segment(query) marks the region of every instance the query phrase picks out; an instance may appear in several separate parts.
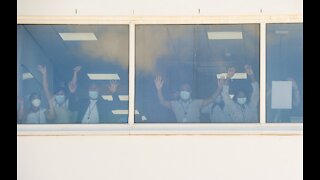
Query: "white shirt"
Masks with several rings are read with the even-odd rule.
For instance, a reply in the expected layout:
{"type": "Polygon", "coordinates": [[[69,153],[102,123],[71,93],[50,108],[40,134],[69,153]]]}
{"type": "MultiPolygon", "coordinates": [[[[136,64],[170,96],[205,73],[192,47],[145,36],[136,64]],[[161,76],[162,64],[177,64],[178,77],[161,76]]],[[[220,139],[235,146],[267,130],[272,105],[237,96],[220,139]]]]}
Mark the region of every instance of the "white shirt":
{"type": "Polygon", "coordinates": [[[99,116],[97,106],[97,100],[90,100],[90,103],[82,120],[82,123],[88,123],[92,124],[99,123],[99,116]]]}
{"type": "Polygon", "coordinates": [[[45,124],[46,122],[46,118],[45,113],[46,109],[45,108],[41,108],[36,112],[31,111],[27,116],[26,121],[26,123],[35,124],[45,124]]]}

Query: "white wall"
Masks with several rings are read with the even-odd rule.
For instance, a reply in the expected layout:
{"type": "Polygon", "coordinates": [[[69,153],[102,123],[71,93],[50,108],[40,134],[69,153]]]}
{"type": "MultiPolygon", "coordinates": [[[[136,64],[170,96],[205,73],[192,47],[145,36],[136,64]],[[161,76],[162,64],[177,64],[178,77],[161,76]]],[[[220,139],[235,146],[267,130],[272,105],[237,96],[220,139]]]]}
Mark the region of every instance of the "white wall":
{"type": "Polygon", "coordinates": [[[298,135],[290,136],[278,136],[244,135],[240,136],[202,135],[144,136],[114,135],[104,136],[18,136],[18,149],[17,153],[18,159],[18,180],[100,180],[164,180],[168,179],[177,180],[271,180],[302,180],[302,156],[303,152],[302,145],[302,136],[298,135]]]}
{"type": "Polygon", "coordinates": [[[19,16],[196,16],[200,15],[204,16],[209,15],[245,15],[260,14],[261,9],[263,14],[302,14],[303,10],[303,0],[229,0],[225,1],[221,0],[66,0],[17,0],[18,3],[17,12],[19,16]],[[77,9],[77,13],[76,15],[75,9],[77,9]]]}

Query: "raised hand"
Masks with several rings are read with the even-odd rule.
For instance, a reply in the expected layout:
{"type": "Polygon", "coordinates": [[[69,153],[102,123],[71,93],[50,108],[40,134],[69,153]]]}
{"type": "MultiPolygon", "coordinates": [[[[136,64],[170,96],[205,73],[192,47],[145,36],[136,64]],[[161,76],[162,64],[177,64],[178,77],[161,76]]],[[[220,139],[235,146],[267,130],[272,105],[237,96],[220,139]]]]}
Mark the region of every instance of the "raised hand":
{"type": "Polygon", "coordinates": [[[247,74],[249,76],[253,74],[253,71],[251,65],[246,64],[244,67],[245,69],[245,71],[247,74]]]}
{"type": "Polygon", "coordinates": [[[78,73],[81,69],[83,67],[79,66],[77,66],[72,70],[76,73],[78,73]]]}
{"type": "Polygon", "coordinates": [[[110,81],[109,86],[108,84],[108,89],[111,93],[115,93],[117,91],[118,87],[118,83],[115,81],[110,81]]]}
{"type": "Polygon", "coordinates": [[[38,70],[42,73],[40,74],[44,74],[43,75],[47,73],[46,66],[40,65],[38,65],[38,70]]]}
{"type": "Polygon", "coordinates": [[[237,70],[233,67],[229,67],[231,68],[228,68],[227,77],[229,79],[233,77],[236,71],[237,70]]]}
{"type": "Polygon", "coordinates": [[[157,90],[161,90],[163,86],[164,82],[164,81],[161,76],[158,75],[155,79],[154,82],[157,89],[157,90]]]}

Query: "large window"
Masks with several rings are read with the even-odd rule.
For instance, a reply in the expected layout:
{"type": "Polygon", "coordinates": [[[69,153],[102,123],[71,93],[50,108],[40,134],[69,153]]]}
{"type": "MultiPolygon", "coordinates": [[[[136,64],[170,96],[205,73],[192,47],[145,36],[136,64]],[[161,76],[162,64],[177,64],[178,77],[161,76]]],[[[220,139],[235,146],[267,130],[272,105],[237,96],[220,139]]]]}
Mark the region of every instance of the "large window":
{"type": "Polygon", "coordinates": [[[17,124],[92,124],[107,123],[111,124],[154,123],[258,123],[262,122],[273,123],[303,122],[303,44],[302,40],[303,32],[302,23],[274,24],[266,23],[266,31],[260,28],[260,24],[256,23],[242,24],[147,24],[121,25],[117,24],[85,25],[17,25],[17,124]],[[266,43],[266,59],[262,56],[262,62],[266,62],[266,81],[266,89],[260,89],[260,53],[265,44],[266,43]],[[135,79],[129,83],[129,58],[134,66],[130,66],[135,73],[135,79]],[[266,118],[259,119],[264,113],[260,114],[260,103],[266,103],[266,118]],[[266,41],[260,41],[260,32],[266,33],[266,41]],[[266,95],[266,101],[260,102],[260,91],[266,95]],[[134,91],[134,98],[129,97],[129,85],[134,91]],[[135,105],[130,107],[133,113],[129,115],[129,102],[135,105]],[[129,33],[134,41],[129,42],[129,33]]]}
{"type": "Polygon", "coordinates": [[[17,122],[23,124],[63,124],[82,123],[86,124],[105,123],[127,123],[128,115],[128,70],[129,48],[129,25],[17,25],[17,71],[18,76],[17,83],[18,87],[17,92],[18,95],[17,110],[18,117],[17,122]]]}
{"type": "Polygon", "coordinates": [[[303,28],[302,24],[267,24],[267,122],[276,123],[301,122],[303,121],[303,28]]]}
{"type": "Polygon", "coordinates": [[[136,97],[135,106],[139,113],[135,117],[135,123],[161,123],[165,122],[176,123],[258,123],[259,119],[259,32],[259,24],[235,24],[233,25],[136,25],[136,45],[135,49],[136,55],[136,97]]]}

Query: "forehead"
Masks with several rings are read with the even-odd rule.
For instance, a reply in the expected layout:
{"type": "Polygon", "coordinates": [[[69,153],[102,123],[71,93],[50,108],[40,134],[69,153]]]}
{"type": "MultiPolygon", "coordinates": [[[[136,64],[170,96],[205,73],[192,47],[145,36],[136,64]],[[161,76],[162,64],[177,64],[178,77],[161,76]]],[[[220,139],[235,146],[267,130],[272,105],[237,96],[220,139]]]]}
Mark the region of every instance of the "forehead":
{"type": "Polygon", "coordinates": [[[95,83],[91,84],[90,83],[89,89],[92,90],[98,90],[99,89],[97,84],[93,84],[95,83]]]}
{"type": "Polygon", "coordinates": [[[58,90],[56,94],[59,95],[64,95],[65,94],[63,90],[59,90],[59,92],[58,90]]]}
{"type": "Polygon", "coordinates": [[[180,88],[182,90],[189,90],[190,91],[191,90],[191,86],[188,84],[182,84],[180,88]]]}

